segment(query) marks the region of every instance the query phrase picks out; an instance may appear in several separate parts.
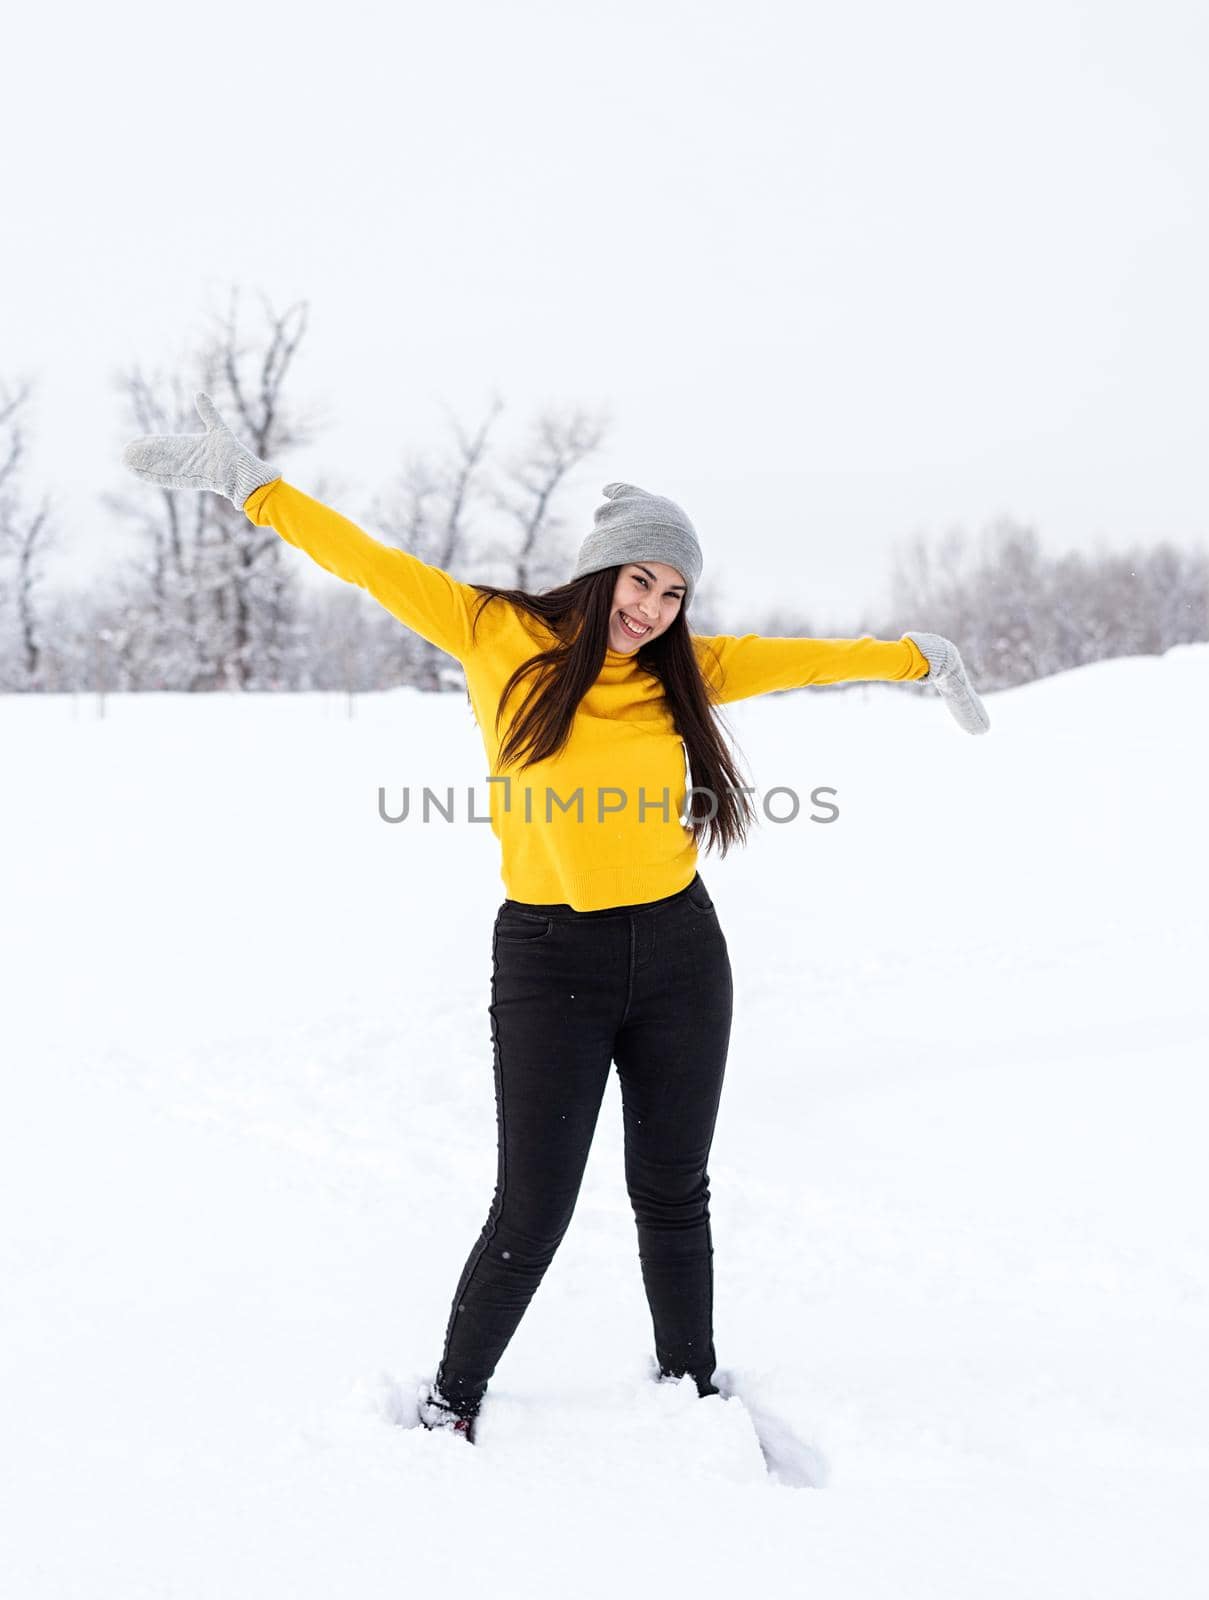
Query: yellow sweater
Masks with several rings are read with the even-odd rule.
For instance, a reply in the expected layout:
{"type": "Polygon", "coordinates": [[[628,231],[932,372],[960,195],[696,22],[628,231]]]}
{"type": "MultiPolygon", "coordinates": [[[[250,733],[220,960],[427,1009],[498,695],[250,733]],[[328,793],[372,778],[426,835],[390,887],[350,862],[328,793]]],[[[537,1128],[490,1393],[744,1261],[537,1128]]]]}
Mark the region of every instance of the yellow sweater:
{"type": "MultiPolygon", "coordinates": [[[[583,911],[652,901],[684,889],[696,873],[697,850],[690,830],[679,822],[689,781],[687,755],[659,686],[629,655],[609,648],[599,676],[579,705],[568,741],[556,757],[500,775],[495,717],[501,691],[516,666],[555,640],[540,622],[499,599],[487,603],[472,643],[471,623],[477,590],[403,550],[379,542],[348,519],[280,479],[254,491],[243,507],[253,524],[268,526],[331,573],[366,590],[401,622],[461,663],[488,761],[491,825],[501,844],[503,881],[508,898],[530,903],[564,903],[583,911]]],[[[692,636],[702,669],[720,704],[776,690],[854,680],[923,678],[930,665],[912,641],[747,636],[692,636]]],[[[531,679],[508,702],[514,713],[531,679]]]]}

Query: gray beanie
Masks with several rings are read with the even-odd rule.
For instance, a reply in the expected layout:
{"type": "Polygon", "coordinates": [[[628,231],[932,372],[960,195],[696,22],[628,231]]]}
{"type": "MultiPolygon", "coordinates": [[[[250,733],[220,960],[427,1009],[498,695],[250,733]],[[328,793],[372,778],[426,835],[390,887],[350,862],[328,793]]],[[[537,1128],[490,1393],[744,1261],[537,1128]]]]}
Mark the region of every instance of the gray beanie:
{"type": "Polygon", "coordinates": [[[702,570],[702,557],[697,535],[686,513],[673,501],[628,483],[614,482],[603,486],[607,501],[595,510],[594,529],[582,542],[572,579],[617,565],[652,559],[671,565],[685,578],[686,591],[682,606],[688,606],[702,570]]]}

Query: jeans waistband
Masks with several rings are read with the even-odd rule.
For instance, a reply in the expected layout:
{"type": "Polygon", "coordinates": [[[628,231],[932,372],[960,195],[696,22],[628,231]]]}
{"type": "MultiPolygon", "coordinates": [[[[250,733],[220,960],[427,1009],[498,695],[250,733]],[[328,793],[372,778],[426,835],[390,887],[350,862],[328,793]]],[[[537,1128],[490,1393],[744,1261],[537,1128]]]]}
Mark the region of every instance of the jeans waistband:
{"type": "Polygon", "coordinates": [[[654,913],[686,897],[701,881],[699,872],[681,891],[652,901],[588,911],[578,911],[567,903],[553,903],[541,904],[505,899],[502,905],[526,912],[571,920],[588,920],[639,915],[654,913]]]}

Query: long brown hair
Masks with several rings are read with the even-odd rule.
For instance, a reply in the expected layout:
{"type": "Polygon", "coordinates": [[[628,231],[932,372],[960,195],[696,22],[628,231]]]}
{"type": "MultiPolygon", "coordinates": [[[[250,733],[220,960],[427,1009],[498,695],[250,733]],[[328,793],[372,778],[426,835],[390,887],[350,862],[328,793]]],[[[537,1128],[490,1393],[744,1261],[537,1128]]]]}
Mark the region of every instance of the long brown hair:
{"type": "MultiPolygon", "coordinates": [[[[501,693],[495,723],[498,734],[506,703],[527,677],[533,679],[500,747],[499,766],[517,763],[520,769],[557,753],[567,741],[576,710],[602,668],[608,643],[608,627],[620,566],[613,566],[538,593],[474,583],[481,597],[473,618],[472,635],[487,604],[499,598],[541,622],[558,640],[552,647],[541,649],[515,669],[501,693]]],[[[662,684],[677,733],[686,744],[692,787],[710,792],[692,795],[687,821],[698,847],[713,847],[724,857],[731,845],[744,842],[754,812],[734,759],[718,728],[718,713],[697,658],[682,603],[671,626],[635,652],[638,665],[662,684]],[[708,816],[711,795],[717,799],[713,817],[708,816]]]]}

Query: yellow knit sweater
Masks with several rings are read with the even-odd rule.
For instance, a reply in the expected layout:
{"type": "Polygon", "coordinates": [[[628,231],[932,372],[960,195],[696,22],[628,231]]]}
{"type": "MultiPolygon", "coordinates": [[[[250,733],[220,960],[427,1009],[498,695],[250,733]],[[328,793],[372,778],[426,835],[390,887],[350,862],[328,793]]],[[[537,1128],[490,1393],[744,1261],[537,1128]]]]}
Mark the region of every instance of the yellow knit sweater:
{"type": "MultiPolygon", "coordinates": [[[[375,539],[345,517],[280,479],[255,490],[243,507],[253,524],[268,526],[331,573],[364,589],[404,624],[461,663],[488,761],[491,824],[502,848],[502,878],[508,898],[531,903],[565,903],[581,911],[652,901],[684,889],[696,873],[697,850],[690,830],[679,821],[689,780],[687,757],[659,684],[625,653],[608,649],[599,677],[580,702],[567,743],[554,757],[501,775],[495,717],[501,691],[516,666],[555,641],[541,623],[502,600],[487,603],[472,642],[471,622],[478,591],[438,568],[375,539]]],[[[747,636],[692,636],[702,669],[720,704],[776,690],[854,680],[923,678],[930,665],[912,641],[747,636]]],[[[531,679],[509,701],[508,713],[516,710],[531,679]]]]}

